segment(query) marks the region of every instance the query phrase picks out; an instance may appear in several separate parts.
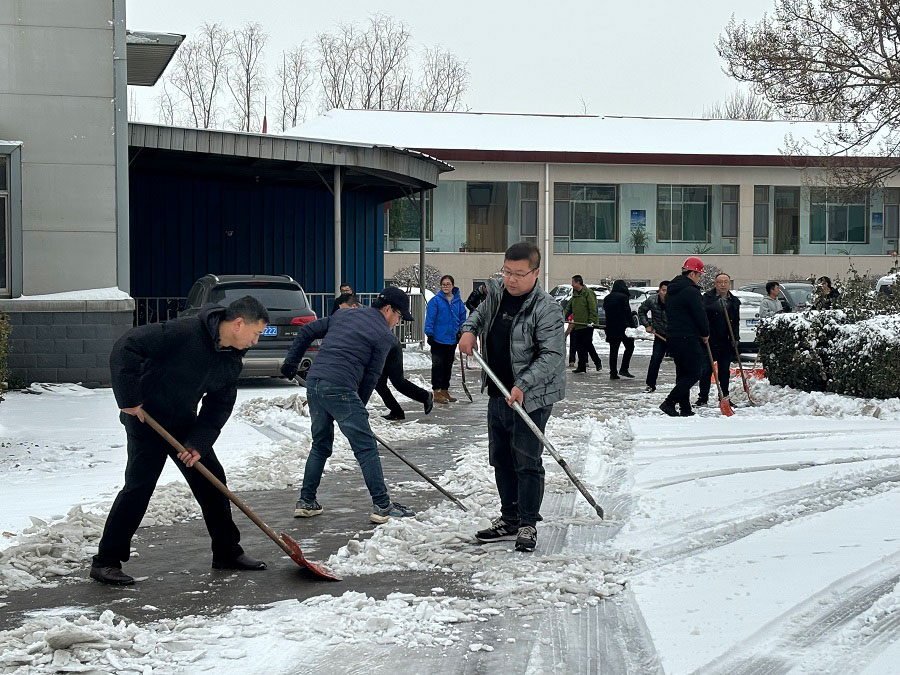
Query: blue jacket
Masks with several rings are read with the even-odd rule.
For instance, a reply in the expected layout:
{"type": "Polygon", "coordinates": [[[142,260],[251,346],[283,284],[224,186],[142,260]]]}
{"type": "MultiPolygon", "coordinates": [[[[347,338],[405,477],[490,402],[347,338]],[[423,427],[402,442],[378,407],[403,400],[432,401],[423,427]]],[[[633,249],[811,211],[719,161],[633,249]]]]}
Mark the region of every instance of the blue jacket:
{"type": "Polygon", "coordinates": [[[356,391],[364,403],[368,401],[381,374],[387,354],[395,340],[384,317],[379,310],[367,307],[355,309],[340,309],[333,315],[307,324],[300,330],[289,351],[284,363],[297,364],[311,343],[316,339],[323,339],[317,358],[313,360],[307,379],[316,378],[356,391]]]}
{"type": "Polygon", "coordinates": [[[462,302],[458,288],[454,287],[452,301],[448,302],[441,291],[429,301],[427,307],[424,331],[426,336],[433,337],[439,344],[453,345],[457,343],[457,334],[462,324],[466,319],[467,315],[465,306],[462,302]]]}

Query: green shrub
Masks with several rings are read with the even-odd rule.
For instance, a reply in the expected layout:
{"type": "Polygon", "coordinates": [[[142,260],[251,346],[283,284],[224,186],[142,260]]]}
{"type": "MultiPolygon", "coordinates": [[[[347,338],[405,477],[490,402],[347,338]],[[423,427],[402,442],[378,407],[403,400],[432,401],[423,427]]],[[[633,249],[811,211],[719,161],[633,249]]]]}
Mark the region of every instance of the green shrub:
{"type": "MultiPolygon", "coordinates": [[[[11,327],[7,314],[0,312],[0,383],[8,383],[9,378],[8,357],[10,350],[10,343],[11,327]]],[[[2,400],[2,389],[0,389],[0,400],[2,400]]]]}

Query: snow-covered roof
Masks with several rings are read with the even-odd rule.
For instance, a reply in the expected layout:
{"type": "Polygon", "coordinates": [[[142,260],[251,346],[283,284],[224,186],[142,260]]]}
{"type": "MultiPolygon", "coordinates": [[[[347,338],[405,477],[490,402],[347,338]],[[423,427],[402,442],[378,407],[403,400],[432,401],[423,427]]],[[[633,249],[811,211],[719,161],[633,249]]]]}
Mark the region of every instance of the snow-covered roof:
{"type": "Polygon", "coordinates": [[[822,122],[725,120],[669,118],[519,114],[353,110],[334,109],[285,132],[285,136],[356,143],[379,144],[426,150],[453,150],[570,153],[709,155],[728,156],[782,156],[788,137],[817,144],[817,133],[828,127],[822,122]]]}

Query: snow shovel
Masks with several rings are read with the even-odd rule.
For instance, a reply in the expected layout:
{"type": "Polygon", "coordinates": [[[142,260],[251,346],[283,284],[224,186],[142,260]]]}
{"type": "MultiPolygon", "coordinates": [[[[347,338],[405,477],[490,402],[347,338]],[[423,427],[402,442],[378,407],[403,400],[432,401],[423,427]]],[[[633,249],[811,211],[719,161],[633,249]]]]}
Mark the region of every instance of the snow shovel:
{"type": "Polygon", "coordinates": [[[460,350],[460,365],[462,386],[465,394],[470,402],[470,403],[474,401],[471,395],[467,386],[466,380],[464,358],[465,360],[465,356],[460,350]]]}
{"type": "Polygon", "coordinates": [[[380,437],[373,432],[373,435],[378,442],[413,470],[445,496],[452,501],[464,511],[469,511],[453,494],[443,488],[416,465],[399,452],[392,447],[380,437]]]}
{"type": "MultiPolygon", "coordinates": [[[[192,465],[245,514],[295,562],[318,576],[330,580],[338,581],[342,579],[335,575],[323,565],[305,559],[298,542],[283,532],[279,537],[272,528],[266,524],[235,494],[208,470],[201,462],[197,461],[192,465]]],[[[179,452],[186,452],[185,447],[144,410],[145,421],[179,452]]]]}
{"type": "MultiPolygon", "coordinates": [[[[565,460],[561,457],[552,444],[541,431],[519,403],[515,401],[513,408],[537,437],[555,460],[562,468],[571,481],[595,510],[600,518],[604,518],[604,512],[601,506],[597,504],[595,500],[580,480],[572,471],[565,460]]],[[[490,368],[477,350],[473,350],[472,354],[506,399],[510,398],[510,392],[490,368]]]]}
{"type": "Polygon", "coordinates": [[[721,387],[717,371],[717,368],[708,342],[704,342],[704,344],[708,354],[719,397],[719,408],[722,414],[726,416],[733,416],[734,413],[731,407],[729,399],[725,396],[721,387]]]}
{"type": "Polygon", "coordinates": [[[744,370],[741,363],[740,354],[731,323],[724,300],[720,299],[726,319],[730,337],[734,350],[743,384],[743,388],[748,398],[748,400],[751,406],[755,406],[759,404],[752,397],[744,370]]]}

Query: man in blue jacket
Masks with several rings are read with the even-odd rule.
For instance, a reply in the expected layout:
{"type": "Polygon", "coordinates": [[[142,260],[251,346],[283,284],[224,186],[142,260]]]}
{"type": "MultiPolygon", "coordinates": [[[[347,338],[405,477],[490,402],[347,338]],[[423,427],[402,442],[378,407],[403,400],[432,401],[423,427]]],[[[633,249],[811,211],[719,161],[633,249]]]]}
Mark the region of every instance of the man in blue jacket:
{"type": "Polygon", "coordinates": [[[411,321],[408,295],[399,288],[389,287],[384,289],[370,307],[349,310],[341,309],[331,316],[309,323],[300,330],[281,369],[282,374],[289,379],[295,378],[300,359],[314,339],[323,339],[322,344],[306,378],[307,398],[311,420],[312,446],[305,466],[303,483],[294,513],[294,517],[310,517],[322,513],[323,508],[315,499],[326,461],[332,455],[335,420],[349,442],[360,467],[373,502],[370,522],[383,523],[392,518],[413,516],[415,511],[390,500],[385,483],[376,440],[369,425],[366,405],[382,372],[386,357],[394,341],[392,331],[401,319],[411,321]]]}

